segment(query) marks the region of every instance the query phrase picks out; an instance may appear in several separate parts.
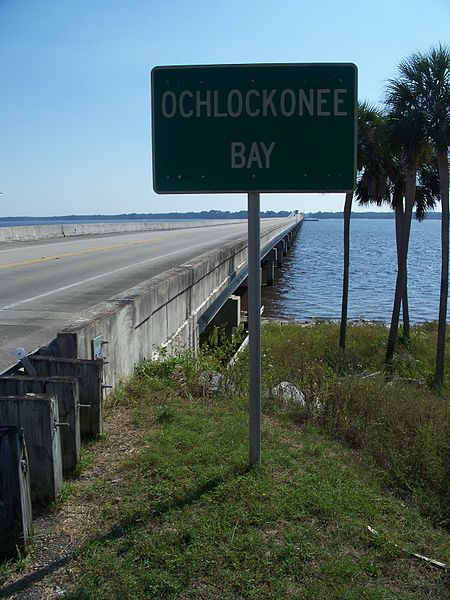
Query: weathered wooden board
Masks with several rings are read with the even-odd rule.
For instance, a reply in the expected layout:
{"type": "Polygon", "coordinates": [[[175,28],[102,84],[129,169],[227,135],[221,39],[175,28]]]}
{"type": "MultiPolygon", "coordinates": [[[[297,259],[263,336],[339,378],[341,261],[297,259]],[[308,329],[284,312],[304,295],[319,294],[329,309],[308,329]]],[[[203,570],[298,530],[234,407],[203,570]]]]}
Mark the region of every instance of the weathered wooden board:
{"type": "Polygon", "coordinates": [[[62,466],[60,436],[60,428],[55,424],[59,423],[58,406],[56,398],[51,396],[30,394],[22,396],[0,396],[0,425],[10,425],[23,427],[28,453],[30,472],[30,484],[32,501],[45,503],[56,499],[61,491],[62,481],[62,466]]]}
{"type": "Polygon", "coordinates": [[[68,473],[76,467],[80,456],[80,419],[79,396],[79,383],[76,377],[47,377],[15,375],[0,377],[0,395],[24,395],[28,393],[55,395],[58,401],[58,409],[60,422],[67,423],[69,426],[62,426],[60,430],[63,473],[68,473]]]}
{"type": "Polygon", "coordinates": [[[40,376],[51,377],[77,377],[79,381],[80,423],[81,439],[87,439],[95,437],[103,431],[103,405],[102,382],[103,360],[92,360],[61,358],[52,356],[30,355],[29,360],[40,376]],[[88,407],[82,405],[90,405],[88,407]]]}
{"type": "Polygon", "coordinates": [[[27,555],[33,530],[28,460],[23,428],[15,426],[0,426],[0,559],[11,558],[16,558],[19,550],[22,555],[27,555]]]}

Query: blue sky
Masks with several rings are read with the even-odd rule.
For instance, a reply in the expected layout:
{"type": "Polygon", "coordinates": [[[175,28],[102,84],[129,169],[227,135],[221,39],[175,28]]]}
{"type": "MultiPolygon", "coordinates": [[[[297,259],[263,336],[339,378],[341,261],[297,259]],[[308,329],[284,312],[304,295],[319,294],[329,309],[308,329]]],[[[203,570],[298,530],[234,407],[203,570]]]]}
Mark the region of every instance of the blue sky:
{"type": "MultiPolygon", "coordinates": [[[[324,0],[255,0],[219,2],[199,0],[127,0],[0,0],[0,192],[0,216],[184,211],[217,209],[238,210],[246,207],[246,195],[157,196],[152,190],[149,73],[154,65],[272,62],[355,62],[359,70],[359,98],[379,103],[386,79],[395,75],[397,62],[415,50],[425,50],[439,42],[450,42],[450,0],[379,0],[375,2],[324,0]]],[[[343,195],[262,195],[262,209],[342,210],[343,195]]]]}

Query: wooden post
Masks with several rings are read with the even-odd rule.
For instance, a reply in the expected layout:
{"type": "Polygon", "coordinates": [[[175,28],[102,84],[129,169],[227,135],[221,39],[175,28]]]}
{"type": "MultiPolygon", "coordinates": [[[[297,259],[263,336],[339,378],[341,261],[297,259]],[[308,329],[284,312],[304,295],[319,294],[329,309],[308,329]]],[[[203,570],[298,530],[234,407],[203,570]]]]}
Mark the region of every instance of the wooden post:
{"type": "Polygon", "coordinates": [[[25,556],[28,552],[29,546],[32,534],[32,512],[30,494],[30,487],[27,452],[22,428],[15,426],[0,426],[0,559],[17,558],[17,548],[25,556]]]}
{"type": "Polygon", "coordinates": [[[22,427],[27,446],[30,470],[30,484],[32,501],[45,503],[55,500],[61,491],[62,481],[62,469],[58,407],[56,398],[51,396],[30,394],[25,396],[6,396],[0,397],[0,423],[22,427]]]}
{"type": "Polygon", "coordinates": [[[78,377],[79,385],[80,423],[81,439],[87,439],[94,438],[103,431],[103,405],[102,380],[103,360],[97,360],[62,358],[50,356],[30,355],[29,360],[40,376],[49,377],[78,377]]]}
{"type": "Polygon", "coordinates": [[[69,424],[65,426],[61,426],[60,430],[63,473],[68,473],[74,470],[80,457],[80,419],[79,396],[79,386],[78,379],[73,377],[45,377],[16,375],[0,377],[0,395],[22,396],[28,393],[55,395],[58,401],[58,409],[60,422],[69,424]]]}

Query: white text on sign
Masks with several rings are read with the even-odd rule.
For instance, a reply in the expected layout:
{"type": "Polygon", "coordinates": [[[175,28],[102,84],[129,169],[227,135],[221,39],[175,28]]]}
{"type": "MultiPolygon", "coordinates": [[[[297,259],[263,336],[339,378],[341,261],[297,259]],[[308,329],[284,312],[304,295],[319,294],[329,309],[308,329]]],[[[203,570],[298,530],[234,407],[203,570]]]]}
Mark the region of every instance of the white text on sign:
{"type": "Polygon", "coordinates": [[[244,142],[231,142],[231,168],[233,169],[250,168],[254,166],[261,169],[263,168],[270,169],[270,160],[272,152],[277,142],[272,141],[268,146],[263,142],[252,142],[247,152],[244,142]]]}
{"type": "Polygon", "coordinates": [[[178,116],[184,118],[237,118],[242,116],[253,117],[302,117],[306,116],[315,117],[345,117],[349,115],[343,107],[345,98],[348,93],[348,89],[331,89],[327,88],[311,89],[288,89],[252,89],[245,91],[234,89],[224,93],[217,90],[184,90],[180,92],[166,91],[162,94],[161,103],[161,112],[164,118],[170,119],[178,116]]]}

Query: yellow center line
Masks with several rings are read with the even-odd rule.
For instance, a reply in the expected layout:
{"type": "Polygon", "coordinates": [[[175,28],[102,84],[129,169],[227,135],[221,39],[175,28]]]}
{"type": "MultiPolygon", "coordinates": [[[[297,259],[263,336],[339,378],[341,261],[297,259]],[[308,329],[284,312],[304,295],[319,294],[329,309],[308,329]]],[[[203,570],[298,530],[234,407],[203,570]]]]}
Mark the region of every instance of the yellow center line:
{"type": "Polygon", "coordinates": [[[152,243],[162,240],[159,237],[158,240],[147,240],[136,242],[124,242],[117,244],[107,246],[103,246],[79,251],[50,256],[24,260],[0,265],[0,270],[5,270],[34,264],[47,262],[75,256],[81,256],[81,255],[117,249],[129,246],[134,246],[152,243]]]}

